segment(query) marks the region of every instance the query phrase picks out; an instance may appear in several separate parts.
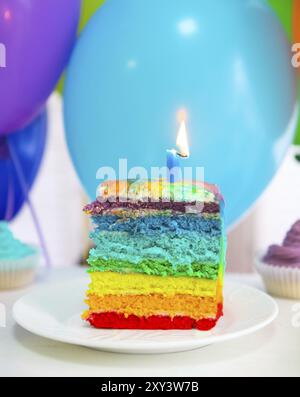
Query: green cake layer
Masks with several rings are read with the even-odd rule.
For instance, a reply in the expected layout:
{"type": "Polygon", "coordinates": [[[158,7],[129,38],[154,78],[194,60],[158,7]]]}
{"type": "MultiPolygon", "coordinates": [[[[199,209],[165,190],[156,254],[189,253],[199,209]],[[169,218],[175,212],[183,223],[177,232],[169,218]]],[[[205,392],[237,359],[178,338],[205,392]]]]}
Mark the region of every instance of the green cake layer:
{"type": "Polygon", "coordinates": [[[88,262],[90,266],[89,272],[101,272],[110,271],[120,273],[140,273],[149,275],[168,276],[180,277],[187,276],[207,279],[216,280],[218,277],[220,265],[223,268],[226,264],[222,262],[219,264],[211,264],[193,263],[189,265],[185,265],[183,264],[175,266],[172,263],[160,260],[145,259],[137,263],[133,263],[129,261],[123,261],[111,259],[109,260],[89,258],[88,262]]]}

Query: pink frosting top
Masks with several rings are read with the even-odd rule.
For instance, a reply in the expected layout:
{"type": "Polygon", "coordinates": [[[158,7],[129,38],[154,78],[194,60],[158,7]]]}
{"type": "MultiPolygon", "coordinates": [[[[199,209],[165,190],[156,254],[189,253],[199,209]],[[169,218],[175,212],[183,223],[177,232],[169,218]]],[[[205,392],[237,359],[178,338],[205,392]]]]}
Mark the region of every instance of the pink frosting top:
{"type": "Polygon", "coordinates": [[[264,256],[263,261],[267,264],[276,266],[296,268],[300,268],[300,220],[293,225],[291,229],[287,234],[282,245],[274,245],[270,246],[266,255],[264,256]]]}

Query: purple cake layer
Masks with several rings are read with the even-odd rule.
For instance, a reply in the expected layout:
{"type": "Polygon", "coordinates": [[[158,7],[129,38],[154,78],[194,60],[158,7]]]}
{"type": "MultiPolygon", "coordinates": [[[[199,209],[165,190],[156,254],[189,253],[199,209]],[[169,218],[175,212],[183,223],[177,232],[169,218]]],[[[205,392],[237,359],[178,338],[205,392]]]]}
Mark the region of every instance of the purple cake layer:
{"type": "MultiPolygon", "coordinates": [[[[102,203],[98,201],[94,201],[93,203],[87,205],[84,209],[86,213],[93,216],[102,215],[112,210],[121,208],[135,210],[156,210],[160,211],[169,210],[173,211],[175,213],[186,213],[187,208],[196,208],[196,202],[165,202],[161,201],[157,202],[144,202],[140,201],[136,202],[119,202],[118,200],[114,202],[107,201],[102,203]]],[[[219,203],[210,202],[208,203],[204,203],[200,208],[200,213],[215,214],[219,214],[221,209],[219,203]]]]}

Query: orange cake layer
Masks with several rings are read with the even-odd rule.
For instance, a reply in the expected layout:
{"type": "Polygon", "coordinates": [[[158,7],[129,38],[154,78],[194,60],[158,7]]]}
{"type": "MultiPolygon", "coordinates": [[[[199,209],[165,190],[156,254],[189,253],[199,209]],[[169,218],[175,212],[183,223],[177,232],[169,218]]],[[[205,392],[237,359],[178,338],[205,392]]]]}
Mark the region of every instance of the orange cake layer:
{"type": "Polygon", "coordinates": [[[140,317],[146,317],[156,315],[167,315],[173,317],[183,315],[198,320],[204,318],[215,318],[219,303],[214,297],[200,297],[189,295],[185,295],[165,296],[160,294],[142,295],[111,295],[99,296],[95,294],[89,294],[86,302],[91,309],[84,314],[84,318],[88,318],[91,313],[112,312],[121,313],[125,316],[134,315],[140,317]]]}

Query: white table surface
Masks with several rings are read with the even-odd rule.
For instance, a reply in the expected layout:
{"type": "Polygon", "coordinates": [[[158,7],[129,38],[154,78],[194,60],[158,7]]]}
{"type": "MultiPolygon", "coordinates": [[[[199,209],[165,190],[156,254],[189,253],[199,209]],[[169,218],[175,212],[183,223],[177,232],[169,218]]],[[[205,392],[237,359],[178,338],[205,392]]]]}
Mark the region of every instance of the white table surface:
{"type": "MultiPolygon", "coordinates": [[[[277,299],[280,311],[279,317],[273,324],[255,334],[232,341],[189,352],[163,355],[127,355],[106,353],[56,342],[33,335],[16,325],[12,317],[12,307],[15,301],[31,289],[10,292],[0,292],[0,304],[5,305],[7,316],[6,327],[0,328],[0,376],[91,376],[95,377],[128,376],[146,377],[155,376],[300,376],[300,328],[294,325],[296,305],[300,302],[277,299]]],[[[45,279],[40,279],[39,283],[47,283],[76,278],[85,270],[71,267],[63,269],[51,271],[45,279]]],[[[264,289],[258,275],[230,275],[229,277],[242,283],[264,289]]]]}

